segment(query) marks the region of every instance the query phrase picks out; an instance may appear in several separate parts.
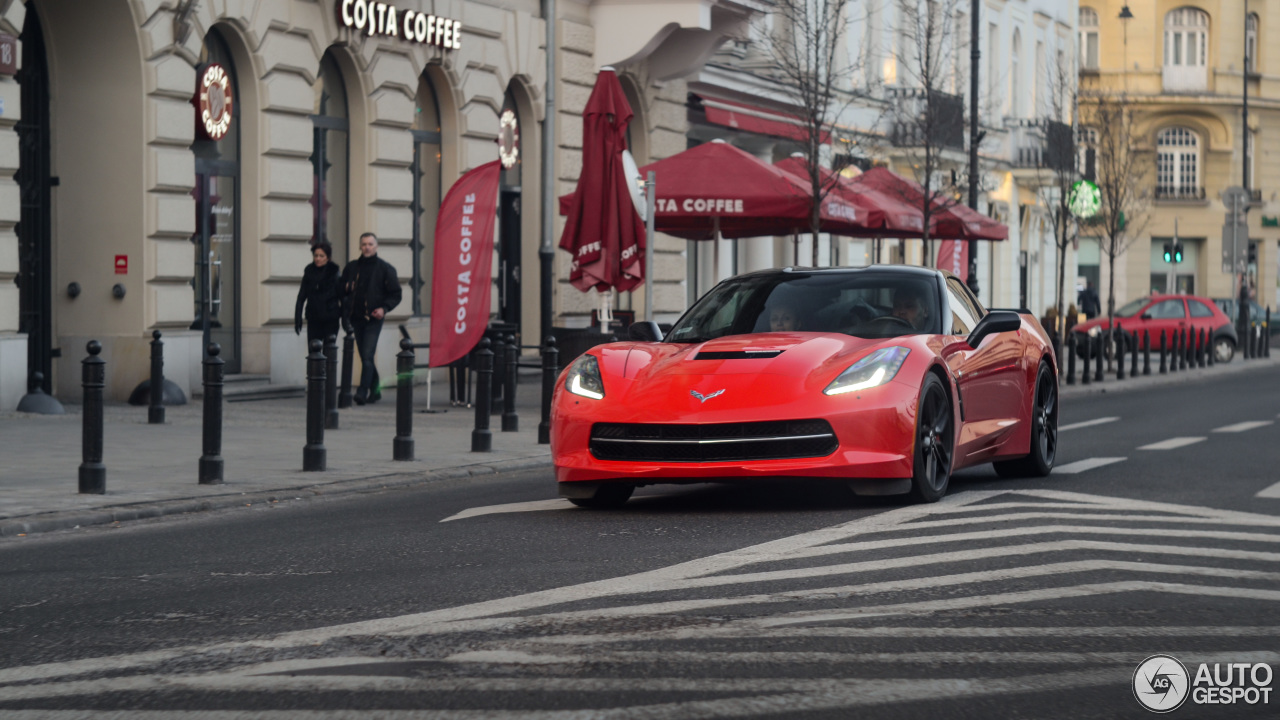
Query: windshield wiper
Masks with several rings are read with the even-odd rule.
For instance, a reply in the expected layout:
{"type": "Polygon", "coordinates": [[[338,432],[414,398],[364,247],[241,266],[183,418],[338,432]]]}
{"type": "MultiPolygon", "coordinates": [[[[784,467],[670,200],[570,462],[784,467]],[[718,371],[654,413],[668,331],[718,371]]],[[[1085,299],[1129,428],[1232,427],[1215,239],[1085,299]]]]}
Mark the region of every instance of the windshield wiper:
{"type": "Polygon", "coordinates": [[[669,342],[676,343],[697,344],[704,343],[714,339],[710,337],[693,337],[691,338],[673,338],[667,341],[669,342]]]}

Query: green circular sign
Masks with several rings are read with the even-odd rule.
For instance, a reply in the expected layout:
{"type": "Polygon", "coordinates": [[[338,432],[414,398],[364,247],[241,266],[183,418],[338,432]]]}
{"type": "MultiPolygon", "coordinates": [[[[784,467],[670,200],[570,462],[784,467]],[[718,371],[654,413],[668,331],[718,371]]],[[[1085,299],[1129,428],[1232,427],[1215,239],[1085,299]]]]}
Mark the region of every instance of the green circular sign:
{"type": "Polygon", "coordinates": [[[1093,217],[1099,212],[1101,203],[1100,191],[1097,185],[1091,181],[1081,180],[1073,183],[1069,198],[1069,205],[1071,212],[1079,218],[1085,219],[1093,217]]]}

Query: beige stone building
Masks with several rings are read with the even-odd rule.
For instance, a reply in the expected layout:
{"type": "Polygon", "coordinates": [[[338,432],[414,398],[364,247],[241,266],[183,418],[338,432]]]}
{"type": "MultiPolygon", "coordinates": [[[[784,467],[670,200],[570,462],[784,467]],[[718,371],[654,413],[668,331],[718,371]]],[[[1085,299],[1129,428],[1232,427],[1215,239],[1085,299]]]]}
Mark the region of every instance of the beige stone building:
{"type": "MultiPolygon", "coordinates": [[[[440,199],[462,172],[496,158],[500,115],[509,109],[519,123],[519,163],[503,175],[500,242],[495,257],[492,317],[517,324],[527,345],[540,337],[539,249],[543,239],[543,158],[546,66],[543,6],[536,0],[243,0],[7,0],[1,4],[0,70],[0,408],[12,411],[36,371],[56,396],[76,401],[87,339],[103,342],[109,399],[122,400],[147,374],[151,331],[164,332],[167,376],[189,393],[199,383],[203,312],[231,373],[267,375],[273,383],[299,383],[304,376],[304,338],[293,333],[294,300],[312,242],[328,239],[340,264],[357,255],[357,236],[366,229],[380,236],[380,254],[399,270],[405,300],[389,317],[378,360],[390,378],[399,322],[425,340],[430,322],[432,233],[440,199]],[[198,87],[213,63],[225,69],[231,111],[209,100],[215,140],[201,123],[198,87]]],[[[686,148],[685,80],[758,7],[705,0],[664,3],[660,15],[646,4],[560,1],[557,8],[555,194],[571,191],[581,163],[581,113],[600,66],[615,64],[637,115],[630,136],[641,164],[686,148]]],[[[683,241],[658,244],[655,307],[669,318],[685,307],[683,241]]],[[[584,325],[599,302],[567,285],[569,255],[556,250],[553,325],[584,325]]],[[[642,311],[642,291],[626,301],[642,311]]]]}
{"type": "MultiPolygon", "coordinates": [[[[1087,128],[1091,99],[1099,93],[1122,99],[1132,113],[1132,148],[1142,156],[1147,175],[1143,187],[1147,202],[1136,237],[1116,263],[1116,304],[1168,287],[1168,266],[1163,259],[1163,244],[1177,232],[1186,250],[1184,262],[1175,269],[1174,289],[1215,298],[1233,297],[1237,278],[1223,269],[1224,190],[1245,185],[1251,192],[1247,235],[1257,261],[1248,265],[1248,283],[1255,300],[1264,306],[1277,304],[1277,242],[1280,238],[1280,164],[1280,56],[1265,41],[1280,32],[1280,2],[1270,0],[1222,0],[1214,2],[1081,0],[1079,22],[1081,116],[1087,128]],[[1244,90],[1248,88],[1248,133],[1244,132],[1244,90]]],[[[1080,273],[1099,282],[1105,312],[1109,267],[1086,227],[1081,234],[1080,273]]]]}

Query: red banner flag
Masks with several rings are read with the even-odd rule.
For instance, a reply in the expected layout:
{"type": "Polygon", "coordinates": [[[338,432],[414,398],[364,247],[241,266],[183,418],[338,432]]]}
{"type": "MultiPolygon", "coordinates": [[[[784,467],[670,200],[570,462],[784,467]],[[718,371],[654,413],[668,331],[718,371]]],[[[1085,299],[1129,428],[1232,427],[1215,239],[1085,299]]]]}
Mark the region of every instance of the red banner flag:
{"type": "Polygon", "coordinates": [[[936,268],[948,271],[967,283],[967,278],[969,266],[968,249],[968,242],[961,240],[945,240],[940,243],[936,268]]]}
{"type": "Polygon", "coordinates": [[[431,367],[444,366],[466,355],[480,340],[487,326],[490,312],[491,268],[501,163],[495,161],[476,168],[465,174],[453,185],[440,206],[435,232],[429,361],[431,367]]]}

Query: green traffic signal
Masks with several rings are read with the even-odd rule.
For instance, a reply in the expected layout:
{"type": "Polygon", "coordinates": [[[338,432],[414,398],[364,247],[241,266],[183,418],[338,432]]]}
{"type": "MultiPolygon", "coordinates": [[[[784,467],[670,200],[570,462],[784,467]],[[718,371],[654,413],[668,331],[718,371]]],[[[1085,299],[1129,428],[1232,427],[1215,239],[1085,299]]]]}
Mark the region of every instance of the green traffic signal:
{"type": "Polygon", "coordinates": [[[1163,255],[1163,259],[1165,263],[1169,263],[1173,262],[1173,257],[1172,244],[1168,242],[1164,243],[1163,255]]]}
{"type": "Polygon", "coordinates": [[[1174,246],[1173,261],[1175,264],[1179,264],[1183,262],[1183,246],[1179,243],[1174,246]]]}

